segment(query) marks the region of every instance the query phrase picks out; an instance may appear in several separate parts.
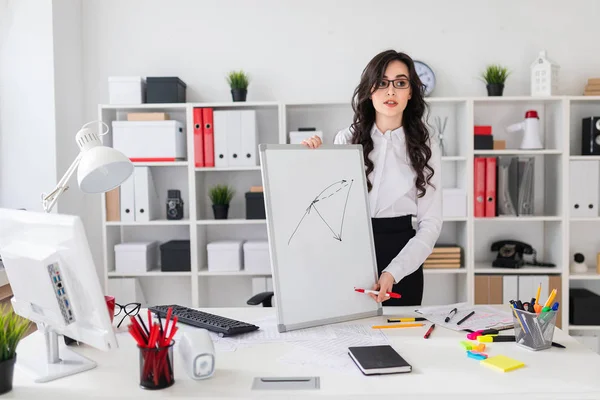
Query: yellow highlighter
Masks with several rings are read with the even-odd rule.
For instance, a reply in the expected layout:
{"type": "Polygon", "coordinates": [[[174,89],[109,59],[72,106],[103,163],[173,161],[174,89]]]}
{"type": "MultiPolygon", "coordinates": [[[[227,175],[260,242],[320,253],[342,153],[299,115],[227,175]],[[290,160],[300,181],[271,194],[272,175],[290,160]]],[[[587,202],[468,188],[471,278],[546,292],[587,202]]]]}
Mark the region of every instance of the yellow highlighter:
{"type": "Polygon", "coordinates": [[[378,329],[397,328],[418,327],[426,325],[423,323],[416,323],[412,324],[402,324],[382,325],[377,325],[371,327],[374,329],[378,329]]]}
{"type": "Polygon", "coordinates": [[[553,289],[549,297],[544,306],[545,307],[551,307],[552,305],[552,303],[557,293],[557,290],[555,289],[553,289]]]}

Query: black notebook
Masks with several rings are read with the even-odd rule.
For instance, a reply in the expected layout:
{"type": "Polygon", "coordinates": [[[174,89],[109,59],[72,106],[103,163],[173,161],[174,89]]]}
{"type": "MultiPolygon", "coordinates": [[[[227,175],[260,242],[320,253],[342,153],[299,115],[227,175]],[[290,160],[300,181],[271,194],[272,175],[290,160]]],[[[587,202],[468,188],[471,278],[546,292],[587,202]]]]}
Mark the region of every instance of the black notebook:
{"type": "Polygon", "coordinates": [[[365,346],[349,347],[348,350],[349,355],[362,372],[366,375],[402,373],[412,372],[412,366],[405,361],[390,345],[378,345],[376,346],[365,346]]]}

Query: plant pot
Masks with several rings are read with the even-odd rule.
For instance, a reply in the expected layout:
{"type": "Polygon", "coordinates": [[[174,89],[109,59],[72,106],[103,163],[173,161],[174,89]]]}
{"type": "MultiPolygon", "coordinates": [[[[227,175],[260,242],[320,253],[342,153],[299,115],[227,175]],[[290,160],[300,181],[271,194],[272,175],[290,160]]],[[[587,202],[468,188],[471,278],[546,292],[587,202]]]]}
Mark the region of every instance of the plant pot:
{"type": "Polygon", "coordinates": [[[16,356],[10,359],[0,362],[0,395],[8,392],[12,390],[13,386],[14,367],[16,360],[16,356]]]}
{"type": "Polygon", "coordinates": [[[502,96],[504,87],[504,84],[488,84],[486,87],[488,92],[488,96],[502,96]]]}
{"type": "Polygon", "coordinates": [[[247,89],[232,89],[231,91],[232,97],[234,102],[242,102],[246,101],[247,91],[247,89]]]}
{"type": "Polygon", "coordinates": [[[227,219],[228,217],[228,212],[229,206],[228,204],[226,205],[212,205],[213,210],[215,219],[227,219]]]}

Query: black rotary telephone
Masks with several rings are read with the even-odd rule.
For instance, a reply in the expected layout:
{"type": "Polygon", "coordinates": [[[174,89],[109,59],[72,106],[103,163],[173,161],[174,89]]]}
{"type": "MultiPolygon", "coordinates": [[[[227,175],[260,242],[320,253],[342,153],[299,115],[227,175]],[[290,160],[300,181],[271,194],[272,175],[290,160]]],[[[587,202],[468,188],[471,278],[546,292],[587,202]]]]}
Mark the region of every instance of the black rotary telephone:
{"type": "Polygon", "coordinates": [[[555,267],[556,264],[539,262],[536,259],[536,252],[530,244],[514,240],[503,240],[492,243],[491,250],[497,252],[496,258],[492,264],[493,267],[506,268],[520,268],[526,265],[545,267],[555,267]],[[533,261],[529,262],[525,261],[523,256],[524,254],[533,255],[533,261]]]}

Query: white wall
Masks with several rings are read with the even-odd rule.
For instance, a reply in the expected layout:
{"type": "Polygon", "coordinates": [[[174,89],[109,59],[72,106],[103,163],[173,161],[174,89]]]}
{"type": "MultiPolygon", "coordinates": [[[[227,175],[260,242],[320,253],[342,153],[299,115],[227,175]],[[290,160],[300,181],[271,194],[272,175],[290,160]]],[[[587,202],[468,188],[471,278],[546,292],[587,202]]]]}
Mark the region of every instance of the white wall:
{"type": "MultiPolygon", "coordinates": [[[[58,178],[62,177],[79,152],[74,136],[84,123],[83,116],[83,82],[81,20],[81,0],[53,0],[52,16],[53,20],[53,40],[55,103],[57,167],[58,178]]],[[[86,195],[77,189],[77,178],[75,174],[69,183],[72,190],[65,191],[57,203],[57,211],[61,213],[77,214],[85,218],[87,212],[85,199],[86,195]]]]}
{"type": "Polygon", "coordinates": [[[0,15],[0,207],[17,208],[25,208],[29,210],[41,211],[41,193],[51,191],[57,181],[55,130],[55,107],[52,20],[52,2],[48,0],[9,0],[3,2],[0,15]]]}
{"type": "Polygon", "coordinates": [[[543,47],[562,67],[561,77],[565,94],[581,94],[587,78],[599,72],[600,59],[594,52],[600,32],[597,18],[600,13],[600,2],[593,0],[564,1],[560,0],[509,0],[493,3],[477,0],[422,0],[418,1],[384,0],[374,2],[362,0],[329,1],[315,0],[296,1],[268,0],[255,1],[237,0],[181,0],[171,1],[149,0],[93,0],[83,2],[83,21],[85,50],[86,111],[93,114],[97,103],[108,101],[107,80],[108,75],[126,74],[155,76],[178,75],[188,84],[189,99],[193,101],[230,100],[230,93],[223,76],[231,69],[244,68],[253,76],[247,100],[281,100],[286,101],[347,100],[358,81],[360,73],[371,57],[387,47],[402,50],[432,66],[439,80],[435,96],[485,95],[485,85],[477,78],[487,63],[498,62],[507,66],[514,72],[507,82],[506,94],[529,94],[529,65],[543,47]]]}

